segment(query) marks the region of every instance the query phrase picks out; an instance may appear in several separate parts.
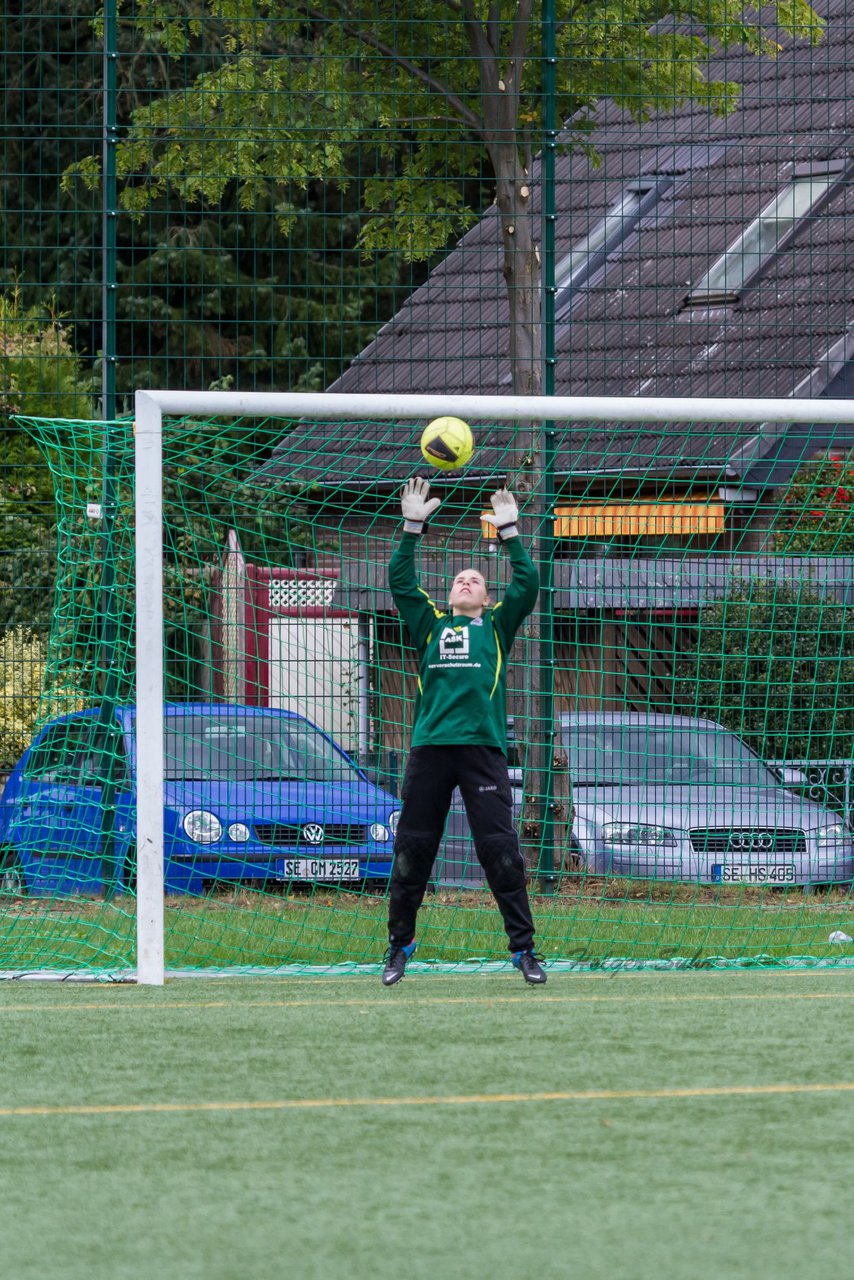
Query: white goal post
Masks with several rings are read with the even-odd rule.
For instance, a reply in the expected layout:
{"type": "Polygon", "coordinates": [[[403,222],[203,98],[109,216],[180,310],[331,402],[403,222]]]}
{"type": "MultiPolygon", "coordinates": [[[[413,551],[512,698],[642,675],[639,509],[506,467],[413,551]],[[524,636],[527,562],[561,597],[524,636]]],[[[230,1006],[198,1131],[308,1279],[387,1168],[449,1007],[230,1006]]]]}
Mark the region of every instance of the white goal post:
{"type": "Polygon", "coordinates": [[[754,423],[760,425],[799,424],[833,425],[853,419],[851,400],[477,396],[368,394],[152,391],[138,391],[135,396],[135,528],[137,629],[136,634],[137,868],[137,983],[162,986],[165,976],[164,945],[164,706],[162,415],[235,416],[340,420],[428,420],[447,413],[469,421],[514,422],[754,423]]]}

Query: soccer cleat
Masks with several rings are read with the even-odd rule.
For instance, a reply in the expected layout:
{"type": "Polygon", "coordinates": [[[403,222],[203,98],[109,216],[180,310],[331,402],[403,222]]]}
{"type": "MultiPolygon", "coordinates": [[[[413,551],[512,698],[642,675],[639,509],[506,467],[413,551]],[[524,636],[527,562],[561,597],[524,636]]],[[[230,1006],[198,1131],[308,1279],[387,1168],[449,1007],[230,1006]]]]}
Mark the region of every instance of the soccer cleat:
{"type": "Polygon", "coordinates": [[[415,952],[417,944],[414,939],[409,944],[402,946],[390,945],[385,958],[385,965],[382,975],[382,981],[385,986],[394,985],[404,977],[407,962],[415,952]]]}
{"type": "Polygon", "coordinates": [[[532,949],[512,953],[512,962],[514,967],[520,970],[526,982],[533,985],[541,985],[547,981],[547,975],[532,949]]]}

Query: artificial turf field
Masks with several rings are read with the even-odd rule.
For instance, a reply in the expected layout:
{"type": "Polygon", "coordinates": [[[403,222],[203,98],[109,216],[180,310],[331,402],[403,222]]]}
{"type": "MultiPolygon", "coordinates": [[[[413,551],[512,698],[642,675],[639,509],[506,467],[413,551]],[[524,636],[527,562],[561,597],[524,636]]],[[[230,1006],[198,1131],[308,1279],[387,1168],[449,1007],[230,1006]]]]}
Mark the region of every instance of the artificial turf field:
{"type": "Polygon", "coordinates": [[[373,978],[177,980],[163,988],[0,983],[3,1052],[0,1272],[4,1280],[314,1280],[598,1278],[613,1280],[807,1279],[850,1273],[854,1127],[854,970],[816,970],[552,975],[546,989],[526,989],[517,975],[412,976],[387,991],[373,978]]]}

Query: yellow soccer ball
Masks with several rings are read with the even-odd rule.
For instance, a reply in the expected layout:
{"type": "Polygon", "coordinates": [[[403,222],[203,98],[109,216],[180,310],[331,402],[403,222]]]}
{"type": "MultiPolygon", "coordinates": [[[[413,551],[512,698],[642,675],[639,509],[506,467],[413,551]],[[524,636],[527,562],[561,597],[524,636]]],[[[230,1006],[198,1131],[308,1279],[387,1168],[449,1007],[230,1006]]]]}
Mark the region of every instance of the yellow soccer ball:
{"type": "Polygon", "coordinates": [[[422,433],[420,444],[422,455],[429,464],[439,469],[448,471],[463,467],[468,463],[473,455],[475,445],[473,435],[467,423],[456,417],[444,416],[435,419],[429,423],[422,433]]]}

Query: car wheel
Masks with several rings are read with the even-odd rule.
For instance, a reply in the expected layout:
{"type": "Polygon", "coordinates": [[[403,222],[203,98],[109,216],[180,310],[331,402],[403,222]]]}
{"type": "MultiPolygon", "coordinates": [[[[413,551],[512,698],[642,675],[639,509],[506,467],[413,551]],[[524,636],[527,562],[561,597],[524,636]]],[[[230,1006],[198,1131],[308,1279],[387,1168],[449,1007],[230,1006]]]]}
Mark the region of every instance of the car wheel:
{"type": "Polygon", "coordinates": [[[21,897],[26,895],[27,889],[25,877],[17,854],[11,850],[1,850],[0,855],[0,897],[21,897]]]}
{"type": "Polygon", "coordinates": [[[368,894],[381,895],[385,895],[389,888],[390,884],[390,877],[374,877],[372,878],[365,878],[361,883],[361,887],[362,891],[368,894]]]}

